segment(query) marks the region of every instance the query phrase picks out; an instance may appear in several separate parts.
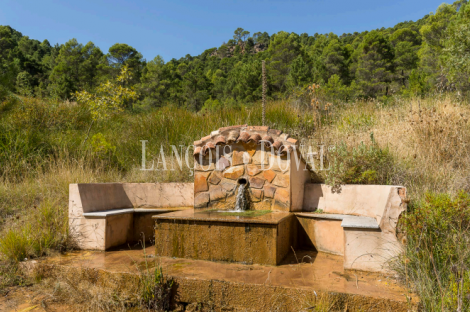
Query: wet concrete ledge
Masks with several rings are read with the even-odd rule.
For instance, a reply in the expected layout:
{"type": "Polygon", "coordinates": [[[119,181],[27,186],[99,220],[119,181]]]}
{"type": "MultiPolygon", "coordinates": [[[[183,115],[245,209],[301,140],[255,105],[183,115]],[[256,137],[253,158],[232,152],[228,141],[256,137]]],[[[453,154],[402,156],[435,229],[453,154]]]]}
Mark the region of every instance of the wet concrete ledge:
{"type": "Polygon", "coordinates": [[[247,223],[270,224],[275,225],[281,223],[285,219],[293,216],[293,214],[288,212],[272,212],[259,216],[250,217],[244,216],[240,216],[224,215],[220,212],[205,211],[191,210],[183,210],[185,211],[180,211],[158,215],[153,216],[153,219],[158,220],[175,220],[198,221],[202,221],[213,222],[215,221],[233,223],[247,223]]]}
{"type": "Polygon", "coordinates": [[[347,311],[384,311],[403,312],[416,310],[417,300],[413,296],[408,304],[406,290],[397,285],[391,277],[375,273],[343,270],[342,257],[308,251],[297,250],[295,256],[292,252],[280,266],[248,265],[213,262],[199,260],[181,259],[154,256],[155,247],[146,248],[146,253],[141,249],[131,250],[127,248],[105,252],[78,251],[59,256],[45,258],[38,261],[28,261],[22,263],[23,270],[28,274],[40,273],[44,277],[61,278],[73,275],[87,279],[99,286],[121,289],[137,289],[139,281],[139,272],[148,267],[152,270],[156,265],[161,265],[165,275],[175,281],[173,292],[173,303],[200,303],[203,311],[312,311],[312,307],[324,294],[328,294],[334,299],[347,305],[347,311]]]}

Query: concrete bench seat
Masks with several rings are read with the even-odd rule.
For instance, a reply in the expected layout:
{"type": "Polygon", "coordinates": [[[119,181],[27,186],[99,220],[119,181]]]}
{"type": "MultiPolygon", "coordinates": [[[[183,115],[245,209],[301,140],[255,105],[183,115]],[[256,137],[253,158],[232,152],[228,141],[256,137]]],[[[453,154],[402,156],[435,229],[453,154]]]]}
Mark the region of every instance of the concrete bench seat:
{"type": "Polygon", "coordinates": [[[109,216],[116,215],[125,214],[134,213],[134,208],[128,208],[124,209],[115,209],[100,211],[95,212],[91,212],[83,213],[83,216],[86,218],[105,218],[109,216]]]}
{"type": "Polygon", "coordinates": [[[396,227],[400,213],[405,210],[407,204],[403,201],[406,195],[405,188],[398,186],[374,185],[343,185],[340,190],[335,190],[324,184],[306,184],[302,212],[297,212],[296,215],[308,243],[313,245],[318,251],[330,253],[344,256],[344,268],[372,271],[387,271],[387,261],[398,255],[402,247],[397,238],[396,227]],[[322,213],[315,212],[322,209],[322,213]]]}
{"type": "Polygon", "coordinates": [[[173,212],[180,209],[164,209],[158,208],[152,209],[144,208],[146,209],[140,208],[128,208],[124,209],[114,209],[102,211],[94,212],[83,213],[84,218],[104,218],[110,216],[123,214],[138,213],[149,213],[160,214],[164,213],[173,212]]]}
{"type": "Polygon", "coordinates": [[[377,219],[371,217],[357,216],[342,214],[317,213],[316,213],[296,213],[297,216],[308,217],[320,219],[333,220],[342,220],[341,227],[346,228],[354,228],[371,229],[375,229],[379,231],[380,227],[377,223],[377,219]]]}
{"type": "Polygon", "coordinates": [[[70,234],[74,241],[77,249],[106,250],[112,247],[144,240],[148,241],[154,238],[154,222],[151,216],[186,209],[192,209],[193,203],[193,183],[94,183],[92,184],[69,184],[69,224],[70,234]]]}
{"type": "Polygon", "coordinates": [[[380,228],[375,218],[370,217],[354,216],[348,216],[343,219],[343,220],[341,224],[341,227],[346,228],[369,229],[376,230],[380,230],[380,228]]]}

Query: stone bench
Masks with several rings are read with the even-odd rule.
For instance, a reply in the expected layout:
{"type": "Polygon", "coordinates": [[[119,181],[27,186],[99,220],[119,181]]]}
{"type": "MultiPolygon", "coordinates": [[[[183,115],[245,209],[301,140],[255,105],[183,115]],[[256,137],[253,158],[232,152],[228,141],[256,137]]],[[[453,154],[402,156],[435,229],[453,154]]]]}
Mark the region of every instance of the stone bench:
{"type": "Polygon", "coordinates": [[[295,213],[300,224],[300,228],[309,243],[313,244],[318,251],[330,253],[344,256],[344,268],[372,271],[387,271],[387,262],[402,250],[402,245],[398,241],[396,234],[396,228],[400,214],[406,209],[405,196],[405,188],[398,186],[366,185],[344,185],[340,191],[333,191],[329,186],[322,184],[307,184],[305,187],[303,212],[295,213]]]}
{"type": "Polygon", "coordinates": [[[70,234],[77,248],[83,249],[106,250],[115,246],[144,240],[148,241],[154,237],[154,222],[151,216],[183,209],[192,209],[193,201],[193,183],[94,183],[92,184],[69,184],[69,224],[70,234]]]}

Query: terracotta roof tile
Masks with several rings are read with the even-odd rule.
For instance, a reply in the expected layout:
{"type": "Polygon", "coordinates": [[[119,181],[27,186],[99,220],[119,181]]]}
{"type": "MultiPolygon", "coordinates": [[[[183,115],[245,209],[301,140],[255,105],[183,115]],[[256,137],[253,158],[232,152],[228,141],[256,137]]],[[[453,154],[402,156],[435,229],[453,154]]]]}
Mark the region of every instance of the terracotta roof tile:
{"type": "Polygon", "coordinates": [[[215,149],[216,145],[227,144],[232,144],[240,142],[246,143],[253,141],[259,144],[262,139],[267,148],[272,146],[278,155],[284,155],[291,152],[295,149],[300,154],[297,148],[299,141],[293,138],[290,138],[288,134],[276,129],[271,129],[266,126],[257,126],[237,125],[235,126],[223,127],[216,131],[212,131],[210,135],[204,137],[200,140],[194,142],[195,147],[194,154],[195,157],[201,154],[205,156],[211,149],[215,149]]]}
{"type": "Polygon", "coordinates": [[[293,151],[293,147],[290,145],[284,145],[280,148],[279,153],[281,155],[286,155],[286,154],[291,152],[293,151]]]}
{"type": "Polygon", "coordinates": [[[252,131],[266,131],[266,133],[269,129],[269,126],[249,126],[248,125],[247,130],[252,131]]]}
{"type": "Polygon", "coordinates": [[[282,131],[281,130],[271,129],[270,128],[269,133],[270,133],[274,135],[278,136],[282,134],[282,131]]]}
{"type": "Polygon", "coordinates": [[[207,135],[209,136],[206,136],[202,138],[201,137],[201,141],[203,141],[203,142],[211,139],[211,135],[207,135]]]}
{"type": "Polygon", "coordinates": [[[238,137],[239,137],[239,132],[237,131],[230,131],[228,135],[227,136],[226,142],[227,144],[231,144],[236,142],[238,137]]]}
{"type": "Polygon", "coordinates": [[[268,135],[265,135],[262,139],[263,141],[267,141],[268,142],[264,142],[266,146],[271,146],[271,145],[274,141],[272,137],[268,135]]]}
{"type": "Polygon", "coordinates": [[[262,138],[261,137],[258,133],[254,133],[256,134],[252,134],[247,141],[247,142],[251,142],[252,141],[256,143],[257,145],[259,141],[261,141],[262,138]]]}
{"type": "Polygon", "coordinates": [[[245,125],[238,125],[225,127],[219,128],[219,133],[220,133],[231,130],[235,130],[239,129],[243,127],[246,127],[246,123],[245,125]]]}
{"type": "Polygon", "coordinates": [[[298,140],[293,138],[288,138],[287,141],[295,145],[298,145],[298,140]]]}
{"type": "Polygon", "coordinates": [[[275,150],[279,150],[282,146],[282,142],[280,141],[276,141],[271,145],[273,146],[275,150]]]}
{"type": "Polygon", "coordinates": [[[216,138],[215,139],[215,145],[226,144],[226,140],[224,136],[220,135],[216,138]]]}
{"type": "Polygon", "coordinates": [[[194,156],[196,156],[200,154],[202,149],[202,147],[198,146],[194,149],[193,157],[194,156]]]}
{"type": "Polygon", "coordinates": [[[202,148],[202,155],[207,155],[207,152],[211,149],[215,149],[215,146],[213,142],[207,142],[202,148]]]}
{"type": "Polygon", "coordinates": [[[242,142],[247,143],[248,139],[250,138],[250,134],[247,132],[242,132],[238,138],[237,142],[242,142]]]}

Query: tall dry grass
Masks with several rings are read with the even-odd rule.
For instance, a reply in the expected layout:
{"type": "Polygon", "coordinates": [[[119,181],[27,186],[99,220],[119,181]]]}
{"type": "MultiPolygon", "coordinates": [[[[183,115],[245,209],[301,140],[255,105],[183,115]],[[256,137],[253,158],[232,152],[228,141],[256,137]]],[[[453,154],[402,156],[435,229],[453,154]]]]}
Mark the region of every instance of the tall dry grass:
{"type": "MultiPolygon", "coordinates": [[[[417,200],[423,197],[426,192],[442,192],[456,195],[460,190],[470,191],[470,151],[469,147],[470,137],[470,126],[467,121],[470,116],[470,107],[457,98],[447,96],[433,98],[404,100],[398,99],[390,103],[385,104],[378,101],[367,101],[344,104],[339,107],[335,107],[329,124],[318,131],[307,142],[314,145],[321,143],[336,146],[343,142],[350,149],[357,147],[363,142],[371,144],[371,132],[380,149],[385,149],[393,157],[393,161],[389,163],[390,168],[384,168],[387,172],[387,180],[381,183],[403,185],[407,187],[410,198],[417,200]]],[[[328,177],[328,172],[324,172],[324,176],[328,177]]]]}

